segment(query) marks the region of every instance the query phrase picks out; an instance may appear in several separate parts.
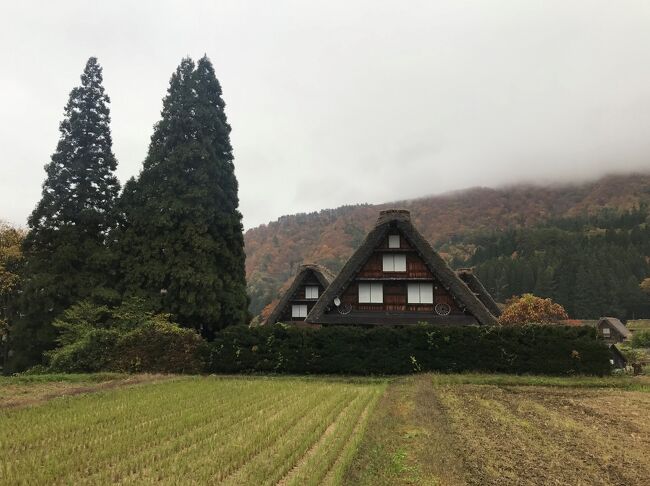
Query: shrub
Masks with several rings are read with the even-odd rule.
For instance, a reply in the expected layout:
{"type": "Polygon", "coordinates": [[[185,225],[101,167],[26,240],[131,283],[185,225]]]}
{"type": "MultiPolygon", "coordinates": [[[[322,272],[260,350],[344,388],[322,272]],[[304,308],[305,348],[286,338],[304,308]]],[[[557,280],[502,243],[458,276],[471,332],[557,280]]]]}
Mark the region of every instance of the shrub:
{"type": "Polygon", "coordinates": [[[121,336],[118,340],[116,347],[117,352],[112,360],[111,371],[138,372],[143,371],[165,373],[200,373],[203,369],[203,360],[205,353],[205,341],[194,331],[166,323],[154,322],[149,322],[136,329],[121,336]]]}
{"type": "Polygon", "coordinates": [[[630,341],[631,346],[635,348],[650,348],[650,330],[639,330],[634,332],[630,341]]]}
{"type": "Polygon", "coordinates": [[[511,300],[499,318],[499,323],[503,325],[521,325],[530,323],[543,324],[553,324],[568,319],[568,315],[563,307],[559,304],[555,303],[549,298],[544,299],[530,294],[525,294],[520,297],[511,300]]]}
{"type": "Polygon", "coordinates": [[[93,372],[104,371],[127,372],[196,373],[203,369],[206,350],[205,343],[195,331],[181,328],[170,321],[168,315],[154,313],[148,310],[144,301],[139,299],[128,299],[115,308],[99,306],[87,301],[82,302],[69,308],[54,324],[60,331],[59,343],[61,347],[47,353],[49,371],[60,372],[93,372]]]}
{"type": "Polygon", "coordinates": [[[378,328],[368,329],[354,326],[314,328],[294,327],[278,324],[253,328],[231,326],[219,332],[211,344],[207,367],[208,372],[254,372],[356,374],[405,374],[417,371],[529,373],[562,375],[579,373],[600,375],[610,372],[609,352],[605,343],[599,339],[595,329],[588,327],[547,326],[533,325],[510,327],[467,327],[443,328],[427,325],[399,328],[378,328]]]}

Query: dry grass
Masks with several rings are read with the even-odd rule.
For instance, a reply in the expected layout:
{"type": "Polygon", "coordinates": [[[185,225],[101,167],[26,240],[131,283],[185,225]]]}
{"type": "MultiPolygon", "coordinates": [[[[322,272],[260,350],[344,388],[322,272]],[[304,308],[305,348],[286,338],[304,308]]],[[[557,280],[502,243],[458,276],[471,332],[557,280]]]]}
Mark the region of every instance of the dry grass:
{"type": "Polygon", "coordinates": [[[646,484],[650,474],[650,422],[647,418],[650,410],[650,395],[646,393],[605,390],[576,390],[541,387],[504,387],[465,385],[439,387],[439,395],[466,458],[472,484],[538,484],[545,483],[573,485],[582,484],[639,485],[646,484]]]}
{"type": "Polygon", "coordinates": [[[336,484],[347,467],[365,427],[366,421],[385,385],[382,381],[329,379],[215,377],[196,377],[64,398],[32,407],[0,410],[0,450],[3,460],[0,470],[0,484],[144,484],[154,482],[168,484],[275,484],[281,480],[286,484],[336,484]]]}
{"type": "Polygon", "coordinates": [[[645,377],[615,379],[575,378],[510,377],[495,375],[423,375],[401,380],[391,385],[382,401],[348,473],[350,484],[433,484],[450,485],[461,484],[530,485],[547,484],[570,485],[646,485],[650,474],[650,398],[645,377]]]}
{"type": "Polygon", "coordinates": [[[122,387],[165,380],[174,378],[172,376],[151,374],[127,375],[105,373],[107,374],[83,375],[41,375],[14,377],[4,377],[0,379],[0,408],[15,408],[39,404],[55,398],[71,396],[122,387]]]}

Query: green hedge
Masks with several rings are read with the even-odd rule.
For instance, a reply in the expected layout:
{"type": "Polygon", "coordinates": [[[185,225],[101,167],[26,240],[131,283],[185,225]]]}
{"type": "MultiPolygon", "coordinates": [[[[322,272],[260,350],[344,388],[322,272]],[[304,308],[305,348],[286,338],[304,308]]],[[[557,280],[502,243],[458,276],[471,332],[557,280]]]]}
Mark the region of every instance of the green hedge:
{"type": "Polygon", "coordinates": [[[510,373],[528,373],[558,375],[579,374],[603,375],[610,372],[608,348],[593,328],[531,325],[516,327],[473,327],[443,328],[431,326],[396,328],[325,327],[321,329],[276,325],[252,328],[231,326],[218,333],[211,345],[206,371],[219,373],[248,372],[262,372],[328,374],[402,374],[424,371],[458,372],[467,371],[510,373]]]}

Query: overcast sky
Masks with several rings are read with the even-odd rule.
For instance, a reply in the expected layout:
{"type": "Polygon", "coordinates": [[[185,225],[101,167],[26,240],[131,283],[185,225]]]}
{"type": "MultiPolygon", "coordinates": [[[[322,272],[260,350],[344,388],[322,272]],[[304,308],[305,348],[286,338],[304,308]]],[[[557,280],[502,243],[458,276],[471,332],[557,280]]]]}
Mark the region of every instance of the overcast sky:
{"type": "Polygon", "coordinates": [[[0,218],[22,225],[39,198],[47,162],[55,148],[64,106],[89,56],[97,56],[104,69],[104,83],[111,102],[113,140],[121,182],[139,172],[172,73],[183,56],[210,56],[223,88],[230,123],[245,226],[249,228],[287,214],[363,202],[374,203],[434,194],[476,185],[495,186],[518,181],[543,182],[593,178],[611,171],[650,170],[650,4],[647,0],[523,1],[268,1],[23,1],[2,2],[0,15],[0,218]]]}

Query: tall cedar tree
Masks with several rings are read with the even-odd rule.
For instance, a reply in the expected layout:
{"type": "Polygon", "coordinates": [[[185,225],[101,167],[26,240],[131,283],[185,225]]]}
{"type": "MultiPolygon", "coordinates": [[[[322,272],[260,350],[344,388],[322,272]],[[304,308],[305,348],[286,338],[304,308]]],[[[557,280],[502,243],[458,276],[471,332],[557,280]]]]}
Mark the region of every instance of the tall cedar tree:
{"type": "Polygon", "coordinates": [[[107,235],[115,225],[115,204],[121,187],[114,173],[118,164],[112,150],[109,104],[110,100],[103,87],[102,69],[96,58],[90,57],[81,76],[81,85],[71,91],[60,127],[61,136],[50,162],[45,167],[47,176],[43,185],[42,198],[28,220],[29,230],[24,243],[25,262],[22,301],[22,318],[17,325],[12,342],[14,352],[14,368],[20,369],[40,361],[43,351],[52,348],[55,342],[56,332],[51,323],[62,311],[79,300],[89,297],[111,298],[109,277],[111,256],[106,246],[107,235]]]}
{"type": "Polygon", "coordinates": [[[155,126],[146,160],[138,179],[127,182],[121,201],[122,227],[118,235],[125,294],[146,297],[156,310],[170,313],[183,325],[201,330],[204,336],[211,337],[214,331],[227,326],[245,323],[248,317],[245,277],[245,259],[241,215],[238,210],[238,185],[234,172],[232,149],[229,138],[230,128],[225,114],[221,88],[208,57],[203,57],[196,66],[190,58],[184,59],[172,76],[168,93],[163,103],[162,118],[155,126]]]}

